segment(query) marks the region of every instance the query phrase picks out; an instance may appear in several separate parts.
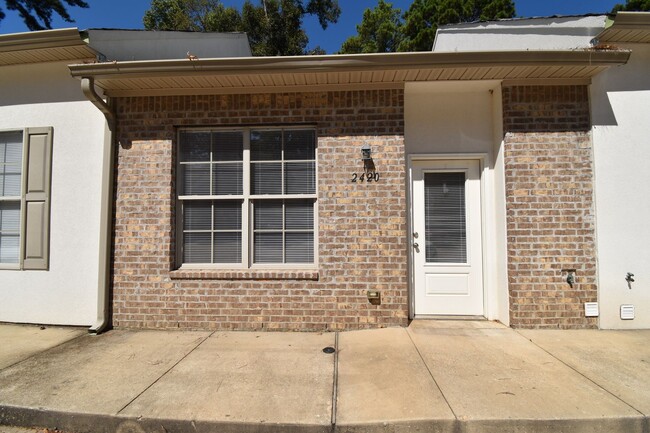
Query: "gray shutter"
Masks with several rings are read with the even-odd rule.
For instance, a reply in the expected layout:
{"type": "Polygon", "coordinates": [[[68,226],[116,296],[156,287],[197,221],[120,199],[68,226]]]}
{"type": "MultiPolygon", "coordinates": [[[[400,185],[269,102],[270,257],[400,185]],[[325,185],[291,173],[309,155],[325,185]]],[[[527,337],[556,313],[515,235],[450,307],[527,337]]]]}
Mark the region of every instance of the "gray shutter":
{"type": "Polygon", "coordinates": [[[44,128],[28,128],[25,132],[26,158],[24,176],[25,193],[24,198],[24,232],[23,269],[42,270],[47,270],[49,265],[49,237],[51,170],[52,140],[53,132],[51,127],[44,128]]]}

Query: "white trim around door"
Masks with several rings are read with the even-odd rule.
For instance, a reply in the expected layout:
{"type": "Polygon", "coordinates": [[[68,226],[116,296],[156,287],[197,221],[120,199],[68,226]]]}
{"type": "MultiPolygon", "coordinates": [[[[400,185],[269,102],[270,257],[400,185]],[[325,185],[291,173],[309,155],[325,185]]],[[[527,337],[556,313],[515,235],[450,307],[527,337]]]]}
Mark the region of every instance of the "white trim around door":
{"type": "Polygon", "coordinates": [[[485,156],[469,155],[435,155],[421,156],[409,157],[411,220],[410,218],[411,281],[412,317],[451,316],[481,317],[486,315],[486,295],[484,277],[483,233],[482,170],[485,156]]]}

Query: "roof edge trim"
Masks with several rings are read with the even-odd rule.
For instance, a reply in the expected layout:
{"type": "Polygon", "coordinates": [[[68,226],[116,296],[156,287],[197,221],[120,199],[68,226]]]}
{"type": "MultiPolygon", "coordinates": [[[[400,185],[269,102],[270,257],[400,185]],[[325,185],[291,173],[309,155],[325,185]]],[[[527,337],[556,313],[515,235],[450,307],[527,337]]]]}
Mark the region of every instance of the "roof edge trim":
{"type": "Polygon", "coordinates": [[[613,18],[609,18],[603,31],[596,36],[592,42],[605,43],[646,42],[650,41],[650,12],[631,12],[619,11],[613,18]]]}
{"type": "Polygon", "coordinates": [[[20,51],[47,48],[55,48],[73,46],[88,46],[82,39],[78,28],[65,28],[67,29],[48,30],[0,35],[0,52],[20,51]]]}
{"type": "Polygon", "coordinates": [[[267,57],[254,57],[217,59],[111,62],[103,63],[69,65],[72,77],[120,78],[158,76],[205,74],[245,74],[249,75],[273,73],[307,73],[355,71],[368,71],[389,69],[396,70],[404,70],[422,67],[452,68],[457,67],[524,66],[557,66],[564,65],[609,66],[625,64],[629,59],[630,51],[622,50],[575,50],[571,51],[511,51],[489,52],[461,52],[445,53],[433,52],[345,55],[267,57]]]}

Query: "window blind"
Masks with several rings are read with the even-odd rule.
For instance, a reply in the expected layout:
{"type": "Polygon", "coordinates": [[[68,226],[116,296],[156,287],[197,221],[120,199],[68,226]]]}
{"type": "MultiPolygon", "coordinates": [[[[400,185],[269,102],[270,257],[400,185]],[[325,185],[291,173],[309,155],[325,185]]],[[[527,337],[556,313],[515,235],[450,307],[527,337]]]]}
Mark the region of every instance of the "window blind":
{"type": "Polygon", "coordinates": [[[8,263],[15,264],[19,262],[20,232],[20,201],[0,201],[0,263],[8,263]]]}
{"type": "Polygon", "coordinates": [[[23,143],[23,135],[21,131],[13,131],[0,133],[0,263],[18,264],[20,255],[20,242],[21,186],[23,143]]]}
{"type": "Polygon", "coordinates": [[[467,263],[466,223],[465,196],[465,173],[425,173],[425,232],[426,262],[431,263],[467,263]]]}
{"type": "Polygon", "coordinates": [[[242,247],[241,242],[242,200],[211,200],[209,201],[185,201],[183,208],[183,223],[184,235],[183,239],[184,263],[241,263],[242,247]]]}
{"type": "Polygon", "coordinates": [[[254,210],[254,263],[311,263],[314,259],[314,200],[256,200],[253,202],[254,210]]]}
{"type": "Polygon", "coordinates": [[[0,197],[19,197],[21,194],[21,181],[22,163],[23,143],[22,132],[5,132],[0,135],[0,197]]]}
{"type": "Polygon", "coordinates": [[[179,133],[179,198],[182,204],[182,259],[184,263],[232,263],[237,264],[314,263],[314,213],[316,185],[316,132],[308,129],[277,129],[263,130],[222,131],[184,130],[179,133]],[[244,245],[250,245],[250,257],[242,257],[244,245]],[[244,177],[250,180],[250,191],[244,191],[244,177]],[[243,221],[249,221],[250,227],[243,227],[243,221]],[[309,194],[309,198],[295,197],[309,194]],[[230,199],[223,196],[238,196],[230,199]],[[245,153],[247,164],[243,164],[245,153]],[[269,196],[263,199],[258,196],[269,196]]]}

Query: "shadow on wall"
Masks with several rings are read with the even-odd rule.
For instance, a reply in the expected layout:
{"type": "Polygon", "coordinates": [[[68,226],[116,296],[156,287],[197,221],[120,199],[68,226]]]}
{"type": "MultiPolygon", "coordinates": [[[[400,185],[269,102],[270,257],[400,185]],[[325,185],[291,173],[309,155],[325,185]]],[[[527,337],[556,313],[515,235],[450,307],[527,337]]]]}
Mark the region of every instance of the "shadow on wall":
{"type": "Polygon", "coordinates": [[[378,91],[300,92],[244,94],[165,96],[121,97],[113,99],[118,120],[117,136],[121,149],[130,149],[134,141],[147,140],[175,140],[178,128],[256,127],[294,125],[307,125],[316,127],[320,137],[404,136],[404,95],[402,90],[391,89],[378,91]]]}
{"type": "Polygon", "coordinates": [[[612,93],[650,91],[650,76],[648,70],[650,63],[650,44],[637,44],[624,47],[633,51],[627,64],[610,68],[593,79],[591,88],[592,102],[592,124],[599,126],[617,126],[618,124],[610,99],[612,93]]]}
{"type": "Polygon", "coordinates": [[[81,90],[80,80],[71,78],[67,63],[30,64],[3,67],[0,76],[0,106],[52,103],[82,101],[86,100],[81,90]]]}
{"type": "Polygon", "coordinates": [[[504,133],[513,132],[552,132],[581,131],[586,132],[591,130],[589,103],[589,88],[585,85],[546,86],[538,85],[522,85],[503,88],[504,133]]]}

